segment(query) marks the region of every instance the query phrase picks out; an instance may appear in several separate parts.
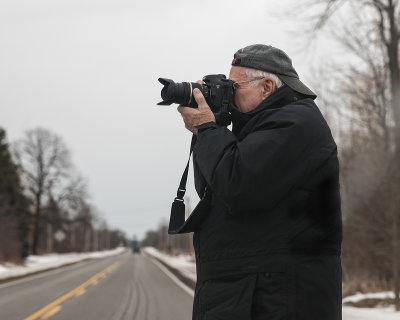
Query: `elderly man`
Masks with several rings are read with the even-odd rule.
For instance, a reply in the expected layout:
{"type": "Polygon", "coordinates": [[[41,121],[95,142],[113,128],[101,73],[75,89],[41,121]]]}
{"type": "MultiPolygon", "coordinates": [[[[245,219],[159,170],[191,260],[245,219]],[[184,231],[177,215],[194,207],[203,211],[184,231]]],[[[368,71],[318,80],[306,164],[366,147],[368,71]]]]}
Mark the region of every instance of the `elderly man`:
{"type": "Polygon", "coordinates": [[[196,254],[197,280],[193,309],[193,319],[246,320],[254,319],[277,320],[285,319],[308,320],[341,320],[341,264],[340,255],[342,235],[337,148],[327,124],[314,101],[316,95],[300,81],[289,57],[281,50],[270,46],[257,44],[246,47],[235,53],[229,77],[234,83],[234,104],[231,108],[232,122],[232,131],[215,123],[215,119],[201,92],[195,88],[194,95],[199,108],[178,107],[187,129],[197,135],[193,153],[196,190],[202,199],[192,216],[201,216],[193,226],[181,232],[194,231],[194,246],[196,254]]]}

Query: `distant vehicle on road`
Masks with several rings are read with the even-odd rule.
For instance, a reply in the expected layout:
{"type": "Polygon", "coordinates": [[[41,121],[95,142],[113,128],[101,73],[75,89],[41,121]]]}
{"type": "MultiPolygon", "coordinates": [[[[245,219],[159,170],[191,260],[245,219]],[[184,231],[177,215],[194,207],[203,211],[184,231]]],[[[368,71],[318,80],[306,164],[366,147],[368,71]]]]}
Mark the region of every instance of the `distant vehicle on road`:
{"type": "Polygon", "coordinates": [[[139,241],[135,240],[133,240],[132,242],[131,240],[131,245],[132,253],[140,253],[140,245],[139,241]]]}

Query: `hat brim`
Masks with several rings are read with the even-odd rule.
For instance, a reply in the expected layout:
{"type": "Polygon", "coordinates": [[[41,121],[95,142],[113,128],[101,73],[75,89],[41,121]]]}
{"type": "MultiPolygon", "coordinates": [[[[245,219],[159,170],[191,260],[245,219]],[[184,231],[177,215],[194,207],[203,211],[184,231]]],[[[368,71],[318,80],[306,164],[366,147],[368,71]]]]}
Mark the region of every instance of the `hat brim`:
{"type": "Polygon", "coordinates": [[[313,99],[314,99],[318,96],[304,84],[299,80],[299,78],[278,74],[278,77],[287,85],[294,90],[298,92],[309,96],[313,99]]]}

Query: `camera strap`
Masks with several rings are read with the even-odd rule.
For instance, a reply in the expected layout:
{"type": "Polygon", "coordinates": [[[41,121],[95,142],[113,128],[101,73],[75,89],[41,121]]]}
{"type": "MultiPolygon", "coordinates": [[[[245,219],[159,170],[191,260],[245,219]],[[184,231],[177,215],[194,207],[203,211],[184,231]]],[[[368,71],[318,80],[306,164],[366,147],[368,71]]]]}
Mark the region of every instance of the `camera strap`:
{"type": "Polygon", "coordinates": [[[174,234],[178,233],[178,230],[182,227],[185,222],[185,209],[184,196],[186,191],[186,187],[189,167],[190,162],[190,158],[195,144],[197,139],[196,135],[193,134],[191,142],[189,157],[186,167],[181,178],[179,187],[177,191],[177,195],[172,203],[170,219],[168,231],[169,234],[174,234]]]}

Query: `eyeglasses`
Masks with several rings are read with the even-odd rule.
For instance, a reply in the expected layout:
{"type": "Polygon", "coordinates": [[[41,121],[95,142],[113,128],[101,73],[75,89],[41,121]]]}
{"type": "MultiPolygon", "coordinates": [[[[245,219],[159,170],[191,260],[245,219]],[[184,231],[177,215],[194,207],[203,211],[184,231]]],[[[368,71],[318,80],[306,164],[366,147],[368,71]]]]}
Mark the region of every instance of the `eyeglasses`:
{"type": "Polygon", "coordinates": [[[234,82],[233,85],[234,90],[235,90],[239,89],[241,84],[245,83],[249,83],[255,81],[263,79],[265,77],[258,77],[251,80],[248,80],[244,81],[234,82]]]}

